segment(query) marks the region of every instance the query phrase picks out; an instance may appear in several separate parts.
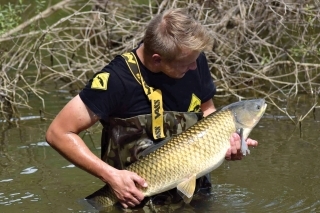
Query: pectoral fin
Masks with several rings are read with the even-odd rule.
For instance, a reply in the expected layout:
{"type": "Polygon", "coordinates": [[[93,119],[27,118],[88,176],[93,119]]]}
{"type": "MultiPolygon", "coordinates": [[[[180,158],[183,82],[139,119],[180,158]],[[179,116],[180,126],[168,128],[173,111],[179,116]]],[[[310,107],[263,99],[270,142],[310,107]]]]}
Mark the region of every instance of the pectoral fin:
{"type": "Polygon", "coordinates": [[[178,183],[177,189],[179,194],[183,199],[185,203],[190,203],[191,200],[195,190],[196,184],[196,173],[189,178],[185,180],[179,184],[178,183]]]}
{"type": "Polygon", "coordinates": [[[242,128],[240,128],[239,133],[241,141],[241,151],[244,156],[248,153],[249,155],[250,153],[250,151],[247,144],[246,143],[244,136],[244,129],[242,128]]]}

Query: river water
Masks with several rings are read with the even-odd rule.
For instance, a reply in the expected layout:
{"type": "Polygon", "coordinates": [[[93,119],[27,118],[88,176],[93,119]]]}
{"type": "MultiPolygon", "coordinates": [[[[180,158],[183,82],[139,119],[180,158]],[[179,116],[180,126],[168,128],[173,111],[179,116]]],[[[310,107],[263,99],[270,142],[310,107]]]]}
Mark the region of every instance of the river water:
{"type": "MultiPolygon", "coordinates": [[[[157,207],[155,212],[193,212],[197,213],[230,212],[320,212],[320,174],[319,176],[320,166],[318,162],[319,144],[320,113],[316,109],[315,114],[309,114],[302,122],[302,131],[287,117],[269,104],[267,112],[253,131],[250,137],[259,140],[259,146],[251,149],[251,154],[240,161],[226,161],[217,169],[212,172],[212,180],[213,186],[211,195],[194,201],[189,205],[180,204],[157,207]]],[[[32,110],[22,110],[22,120],[19,124],[19,128],[1,122],[0,145],[0,212],[97,212],[84,202],[83,198],[104,185],[101,181],[84,172],[67,161],[62,157],[45,142],[45,133],[47,128],[54,116],[73,95],[67,90],[58,90],[56,85],[47,86],[52,92],[45,97],[46,103],[46,120],[40,120],[38,110],[42,104],[33,96],[30,100],[33,106],[32,110]]],[[[95,154],[100,155],[100,126],[96,125],[89,134],[81,134],[89,147],[95,154]]],[[[299,108],[308,111],[310,105],[300,102],[299,108]]],[[[133,210],[137,212],[150,212],[149,206],[142,209],[133,210]]],[[[216,99],[217,106],[224,104],[220,99],[216,99]]],[[[115,208],[109,212],[122,212],[122,210],[115,208]]]]}

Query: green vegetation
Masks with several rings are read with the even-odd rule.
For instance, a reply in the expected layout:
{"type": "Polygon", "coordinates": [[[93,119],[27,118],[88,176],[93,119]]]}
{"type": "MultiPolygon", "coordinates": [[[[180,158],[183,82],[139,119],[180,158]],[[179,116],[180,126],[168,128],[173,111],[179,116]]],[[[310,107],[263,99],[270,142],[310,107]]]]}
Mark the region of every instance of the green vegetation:
{"type": "Polygon", "coordinates": [[[22,0],[19,0],[19,3],[17,4],[8,3],[3,5],[0,4],[0,35],[14,28],[20,24],[22,20],[22,15],[24,12],[27,6],[28,5],[24,5],[22,0]]]}

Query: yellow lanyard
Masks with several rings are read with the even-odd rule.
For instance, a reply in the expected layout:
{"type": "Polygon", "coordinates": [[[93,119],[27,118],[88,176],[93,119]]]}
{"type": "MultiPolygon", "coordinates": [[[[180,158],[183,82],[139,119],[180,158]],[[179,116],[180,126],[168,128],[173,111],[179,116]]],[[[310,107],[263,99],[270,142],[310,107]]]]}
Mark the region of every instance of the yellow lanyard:
{"type": "Polygon", "coordinates": [[[155,90],[154,88],[147,85],[142,76],[140,70],[139,65],[135,56],[133,52],[130,52],[122,54],[122,56],[125,60],[132,74],[139,84],[143,87],[144,91],[148,98],[151,103],[152,109],[152,131],[154,139],[157,139],[164,138],[163,121],[163,110],[162,95],[161,90],[157,89],[155,90]]]}

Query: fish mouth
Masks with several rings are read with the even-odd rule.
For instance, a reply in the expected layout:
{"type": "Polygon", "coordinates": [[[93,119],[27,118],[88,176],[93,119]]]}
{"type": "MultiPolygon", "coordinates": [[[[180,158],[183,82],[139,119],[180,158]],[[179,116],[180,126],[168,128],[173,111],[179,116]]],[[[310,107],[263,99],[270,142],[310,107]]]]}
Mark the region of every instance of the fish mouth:
{"type": "MultiPolygon", "coordinates": [[[[262,109],[260,113],[263,114],[265,113],[267,107],[267,103],[264,103],[262,107],[262,109]]],[[[262,116],[261,115],[261,117],[262,117],[262,116]]]]}
{"type": "Polygon", "coordinates": [[[266,103],[265,99],[260,99],[261,111],[264,112],[265,111],[267,107],[267,103],[266,103]]]}

